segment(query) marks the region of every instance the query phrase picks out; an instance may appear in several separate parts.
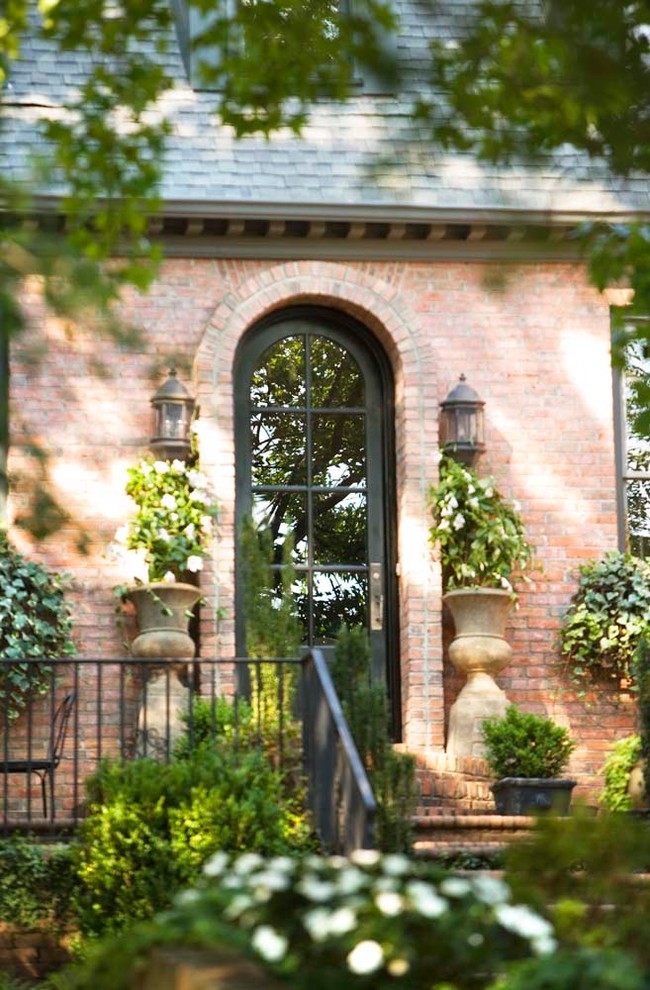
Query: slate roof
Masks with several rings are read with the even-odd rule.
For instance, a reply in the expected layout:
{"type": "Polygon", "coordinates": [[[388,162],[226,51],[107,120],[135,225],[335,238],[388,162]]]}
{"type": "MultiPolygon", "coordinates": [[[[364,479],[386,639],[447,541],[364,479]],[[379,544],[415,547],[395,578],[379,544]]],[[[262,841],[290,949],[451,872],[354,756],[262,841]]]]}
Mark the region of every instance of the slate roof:
{"type": "MultiPolygon", "coordinates": [[[[301,138],[283,132],[268,141],[254,136],[236,140],[230,129],[219,124],[212,112],[214,96],[193,91],[187,82],[179,49],[174,45],[167,56],[168,67],[177,82],[160,109],[173,123],[165,159],[162,193],[165,202],[187,201],[207,208],[212,204],[290,205],[307,213],[316,207],[391,215],[404,211],[424,214],[497,214],[572,215],[650,210],[650,190],[645,176],[623,182],[568,149],[536,169],[517,167],[500,168],[475,162],[470,156],[439,154],[411,126],[406,109],[419,87],[418,76],[426,67],[428,37],[454,37],[468,9],[468,0],[448,0],[438,5],[436,15],[425,1],[401,0],[398,11],[401,25],[397,43],[401,58],[410,66],[403,94],[399,98],[358,94],[343,106],[317,105],[301,138]]],[[[0,137],[0,167],[5,175],[19,179],[27,174],[30,155],[38,146],[35,124],[41,117],[58,113],[68,93],[81,83],[84,60],[74,53],[56,53],[43,40],[27,40],[21,60],[15,64],[4,99],[0,137]]],[[[52,180],[40,191],[58,195],[62,190],[52,180]]]]}

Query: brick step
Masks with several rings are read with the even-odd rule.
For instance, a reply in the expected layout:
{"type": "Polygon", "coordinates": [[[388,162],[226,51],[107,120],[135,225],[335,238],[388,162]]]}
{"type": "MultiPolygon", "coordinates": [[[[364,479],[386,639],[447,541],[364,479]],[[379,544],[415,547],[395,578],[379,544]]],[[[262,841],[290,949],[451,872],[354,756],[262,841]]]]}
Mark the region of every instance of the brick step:
{"type": "Polygon", "coordinates": [[[413,819],[415,836],[413,851],[418,858],[440,858],[461,854],[476,856],[500,853],[512,842],[526,837],[535,826],[535,818],[527,816],[506,816],[485,812],[477,814],[450,812],[446,810],[436,814],[415,815],[413,819]]]}

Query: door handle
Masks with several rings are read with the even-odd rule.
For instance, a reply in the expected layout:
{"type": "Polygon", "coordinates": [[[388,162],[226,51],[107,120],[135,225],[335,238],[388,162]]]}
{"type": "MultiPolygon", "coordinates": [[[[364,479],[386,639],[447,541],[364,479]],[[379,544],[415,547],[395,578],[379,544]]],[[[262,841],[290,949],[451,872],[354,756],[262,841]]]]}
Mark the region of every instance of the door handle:
{"type": "Polygon", "coordinates": [[[381,631],[383,628],[384,616],[384,593],[383,566],[381,562],[371,562],[369,576],[370,612],[370,631],[381,631]]]}

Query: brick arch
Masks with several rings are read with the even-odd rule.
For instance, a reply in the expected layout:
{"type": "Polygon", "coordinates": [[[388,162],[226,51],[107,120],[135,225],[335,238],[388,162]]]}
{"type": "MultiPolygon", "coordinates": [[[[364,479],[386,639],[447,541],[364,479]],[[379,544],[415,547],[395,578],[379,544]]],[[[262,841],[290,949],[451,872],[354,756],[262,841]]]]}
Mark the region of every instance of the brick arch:
{"type": "Polygon", "coordinates": [[[438,437],[437,410],[438,382],[437,370],[422,322],[396,287],[358,267],[322,262],[288,262],[261,269],[229,293],[214,311],[197,352],[195,364],[196,391],[200,407],[201,454],[203,468],[213,481],[221,509],[214,559],[214,585],[208,586],[225,617],[220,623],[218,636],[206,629],[203,638],[207,650],[223,656],[234,655],[234,524],[235,468],[233,389],[232,371],[237,348],[244,334],[268,313],[299,303],[318,305],[352,315],[375,335],[387,353],[394,374],[398,543],[400,566],[400,608],[403,717],[407,741],[420,745],[442,745],[442,724],[437,710],[441,696],[442,659],[439,632],[440,587],[438,574],[430,565],[425,535],[429,523],[425,496],[435,468],[438,437]],[[416,703],[413,684],[418,683],[416,703]]]}

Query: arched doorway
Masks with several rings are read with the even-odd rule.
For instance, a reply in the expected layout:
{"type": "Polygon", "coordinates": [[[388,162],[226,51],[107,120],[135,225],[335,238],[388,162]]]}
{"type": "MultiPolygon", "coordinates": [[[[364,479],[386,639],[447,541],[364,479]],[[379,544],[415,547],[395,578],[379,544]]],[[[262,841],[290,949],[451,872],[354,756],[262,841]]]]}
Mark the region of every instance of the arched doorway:
{"type": "MultiPolygon", "coordinates": [[[[292,541],[291,560],[295,575],[293,587],[305,644],[330,648],[341,623],[366,625],[371,641],[373,678],[386,680],[391,703],[394,738],[400,738],[399,671],[396,584],[393,412],[393,387],[390,367],[382,348],[361,324],[339,312],[315,307],[293,307],[273,314],[251,329],[242,340],[235,360],[236,514],[238,534],[245,517],[270,530],[275,570],[282,568],[282,549],[288,535],[292,541]]],[[[237,588],[238,653],[245,645],[242,587],[237,588]]]]}

